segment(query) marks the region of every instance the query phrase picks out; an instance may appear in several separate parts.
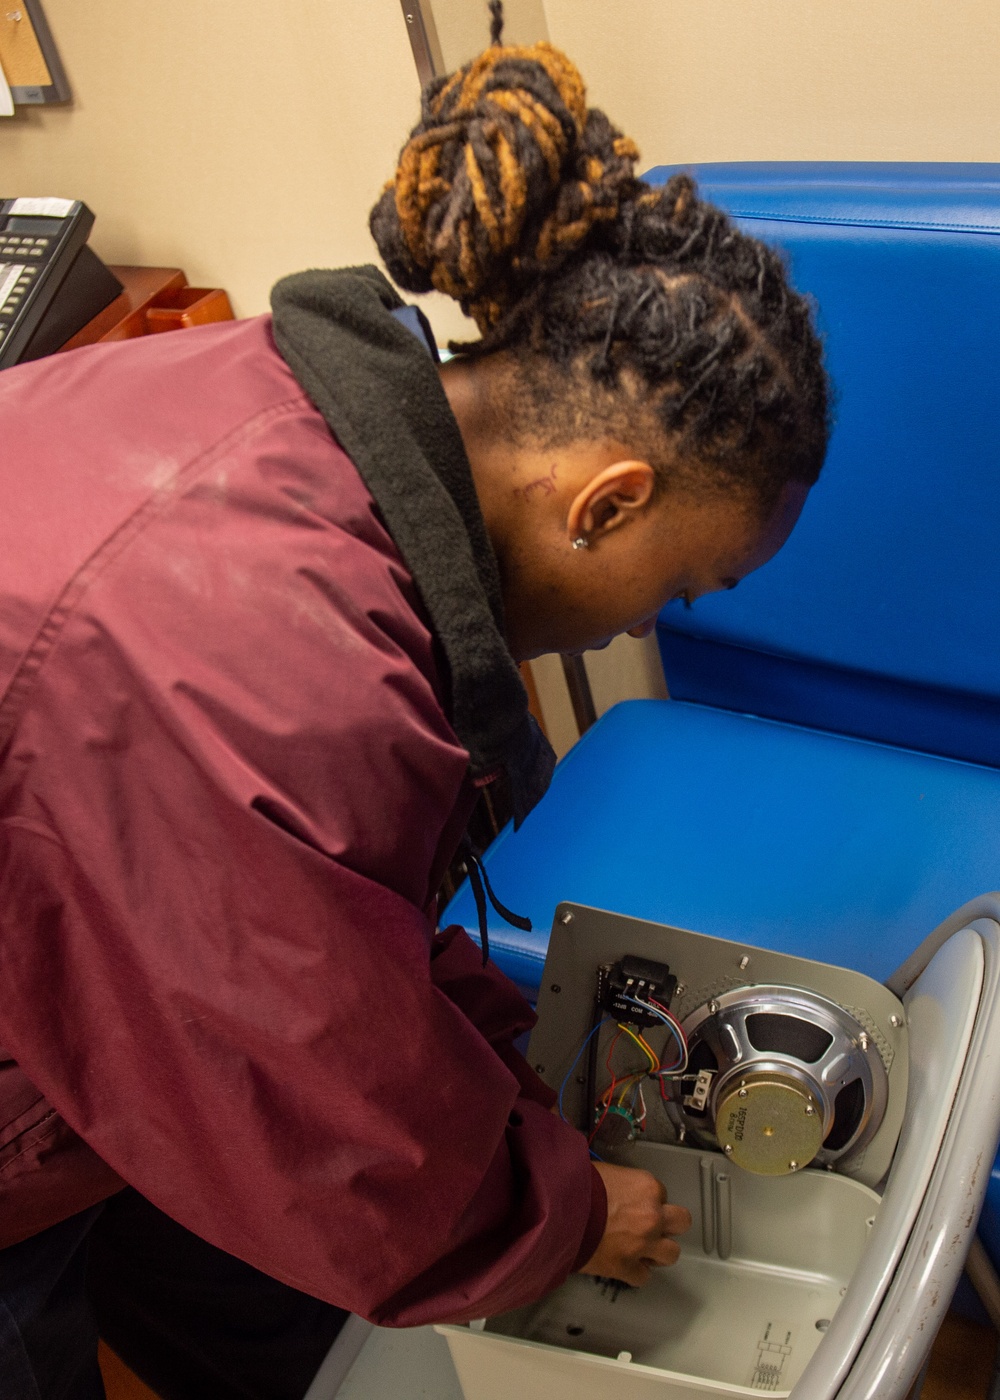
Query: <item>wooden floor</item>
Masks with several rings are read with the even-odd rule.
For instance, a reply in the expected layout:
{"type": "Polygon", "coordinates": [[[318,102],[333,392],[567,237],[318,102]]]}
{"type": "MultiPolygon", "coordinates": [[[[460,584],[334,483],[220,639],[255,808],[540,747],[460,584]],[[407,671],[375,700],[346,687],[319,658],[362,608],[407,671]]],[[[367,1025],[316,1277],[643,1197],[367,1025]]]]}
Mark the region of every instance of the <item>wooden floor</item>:
{"type": "MultiPolygon", "coordinates": [[[[992,1329],[949,1314],[934,1346],[929,1372],[919,1400],[986,1400],[992,1378],[997,1339],[992,1329]]],[[[133,1375],[115,1355],[101,1345],[101,1363],[108,1400],[157,1400],[156,1396],[133,1375]]]]}
{"type": "Polygon", "coordinates": [[[986,1400],[991,1382],[997,1343],[996,1333],[991,1328],[966,1321],[954,1314],[949,1314],[933,1347],[930,1369],[919,1400],[986,1400]]]}
{"type": "Polygon", "coordinates": [[[153,1392],[140,1382],[108,1348],[102,1343],[100,1347],[99,1358],[105,1386],[107,1400],[158,1400],[153,1392]]]}

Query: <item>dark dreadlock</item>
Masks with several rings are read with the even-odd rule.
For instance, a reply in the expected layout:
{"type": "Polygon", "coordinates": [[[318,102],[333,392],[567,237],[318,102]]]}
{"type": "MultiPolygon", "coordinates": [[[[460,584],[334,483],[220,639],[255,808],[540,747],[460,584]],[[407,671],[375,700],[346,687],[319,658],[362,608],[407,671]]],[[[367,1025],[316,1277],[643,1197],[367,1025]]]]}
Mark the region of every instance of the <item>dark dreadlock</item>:
{"type": "Polygon", "coordinates": [[[517,372],[522,431],[552,444],[585,438],[618,440],[642,450],[664,480],[682,472],[727,488],[750,490],[766,512],[788,480],[812,484],[821,469],[828,433],[827,383],[809,304],[791,288],[779,254],[739,231],[721,210],[699,199],[691,177],[676,174],[662,189],[653,189],[633,174],[639,151],[600,111],[587,107],[583,80],[567,57],[546,42],[527,47],[502,46],[502,2],[490,0],[492,46],[466,66],[423,90],[421,119],[403,150],[395,177],[371,213],[371,230],[396,283],[415,293],[436,288],[457,299],[481,330],[481,340],[458,348],[476,356],[506,351],[517,372]]]}

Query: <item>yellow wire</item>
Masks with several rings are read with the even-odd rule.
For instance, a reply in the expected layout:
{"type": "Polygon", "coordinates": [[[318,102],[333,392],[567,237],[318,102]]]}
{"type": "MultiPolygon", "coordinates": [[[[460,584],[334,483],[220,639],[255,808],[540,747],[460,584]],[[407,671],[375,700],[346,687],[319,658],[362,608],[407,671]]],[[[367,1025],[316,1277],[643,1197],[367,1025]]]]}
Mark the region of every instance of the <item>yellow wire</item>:
{"type": "Polygon", "coordinates": [[[642,1048],[649,1058],[652,1070],[657,1071],[660,1067],[660,1062],[651,1048],[642,1036],[635,1033],[626,1024],[618,1023],[619,1029],[629,1036],[634,1042],[642,1048]]]}
{"type": "Polygon", "coordinates": [[[623,1103],[630,1090],[632,1090],[637,1082],[640,1082],[645,1076],[646,1070],[638,1073],[627,1076],[622,1082],[624,1085],[618,1101],[620,1107],[623,1103]]]}

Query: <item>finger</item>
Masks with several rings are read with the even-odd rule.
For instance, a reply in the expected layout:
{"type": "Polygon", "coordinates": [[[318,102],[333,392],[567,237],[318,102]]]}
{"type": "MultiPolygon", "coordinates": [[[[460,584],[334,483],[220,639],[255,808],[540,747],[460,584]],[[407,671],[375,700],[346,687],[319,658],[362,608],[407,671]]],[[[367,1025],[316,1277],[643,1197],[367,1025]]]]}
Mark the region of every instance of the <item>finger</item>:
{"type": "Polygon", "coordinates": [[[643,1259],[623,1263],[621,1268],[616,1271],[616,1277],[636,1288],[642,1287],[650,1281],[654,1264],[652,1260],[643,1259]]]}
{"type": "Polygon", "coordinates": [[[666,1205],[668,1197],[666,1187],[664,1183],[657,1179],[656,1183],[659,1189],[660,1205],[666,1205]]]}
{"type": "Polygon", "coordinates": [[[692,1219],[689,1209],[680,1206],[664,1205],[662,1209],[664,1232],[669,1235],[681,1235],[691,1229],[692,1219]]]}
{"type": "Polygon", "coordinates": [[[656,1266],[670,1266],[676,1264],[680,1257],[681,1251],[680,1247],[674,1239],[663,1238],[650,1250],[644,1261],[656,1266]]]}

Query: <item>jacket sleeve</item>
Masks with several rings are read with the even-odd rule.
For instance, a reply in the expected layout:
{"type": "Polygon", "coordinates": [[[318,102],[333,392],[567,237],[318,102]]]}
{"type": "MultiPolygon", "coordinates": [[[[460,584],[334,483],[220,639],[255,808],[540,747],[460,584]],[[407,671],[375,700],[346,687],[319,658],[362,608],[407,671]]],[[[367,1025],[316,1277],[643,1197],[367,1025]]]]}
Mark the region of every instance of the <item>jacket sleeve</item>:
{"type": "Polygon", "coordinates": [[[558,1095],[539,1076],[515,1046],[514,1041],[533,1028],[538,1018],[515,985],[491,962],[483,967],[481,951],[461,926],[453,925],[436,934],[432,951],[432,977],[436,986],[457,1005],[474,1024],[517,1079],[523,1095],[551,1110],[558,1095]]]}
{"type": "Polygon", "coordinates": [[[468,954],[453,935],[433,960],[428,881],[465,775],[465,757],[440,710],[427,636],[408,580],[363,521],[328,544],[300,488],[244,514],[235,533],[216,510],[216,496],[196,498],[108,562],[66,618],[38,670],[4,764],[0,814],[0,1039],[67,1122],[117,1174],[189,1230],[280,1280],[383,1324],[469,1319],[527,1303],[559,1283],[592,1250],[603,1227],[604,1196],[582,1136],[551,1113],[509,1048],[511,1031],[526,1023],[524,1003],[499,981],[482,1001],[467,975],[468,954]],[[222,539],[190,526],[190,514],[211,509],[222,539]]]}
{"type": "MultiPolygon", "coordinates": [[[[432,979],[475,1025],[519,1083],[521,1102],[508,1120],[515,1126],[523,1125],[525,1102],[554,1112],[558,1096],[516,1048],[514,1040],[533,1028],[538,1018],[513,982],[492,962],[483,967],[481,951],[461,926],[453,925],[436,934],[432,956],[432,979]]],[[[593,1255],[603,1235],[607,1217],[607,1198],[602,1178],[592,1164],[590,1175],[590,1214],[572,1266],[573,1272],[583,1267],[593,1255]]]]}
{"type": "Polygon", "coordinates": [[[19,1059],[73,1127],[120,1176],[186,1228],[276,1278],[385,1325],[473,1319],[542,1297],[590,1256],[603,1228],[603,1196],[582,1136],[530,1098],[470,1021],[431,981],[423,916],[390,892],[338,866],[252,814],[242,834],[240,870],[216,901],[192,869],[189,899],[171,900],[162,919],[146,908],[141,939],[57,841],[18,825],[4,833],[0,895],[6,914],[45,919],[45,951],[14,977],[13,1038],[19,1059]],[[183,926],[199,928],[207,946],[193,947],[183,926]]]}

